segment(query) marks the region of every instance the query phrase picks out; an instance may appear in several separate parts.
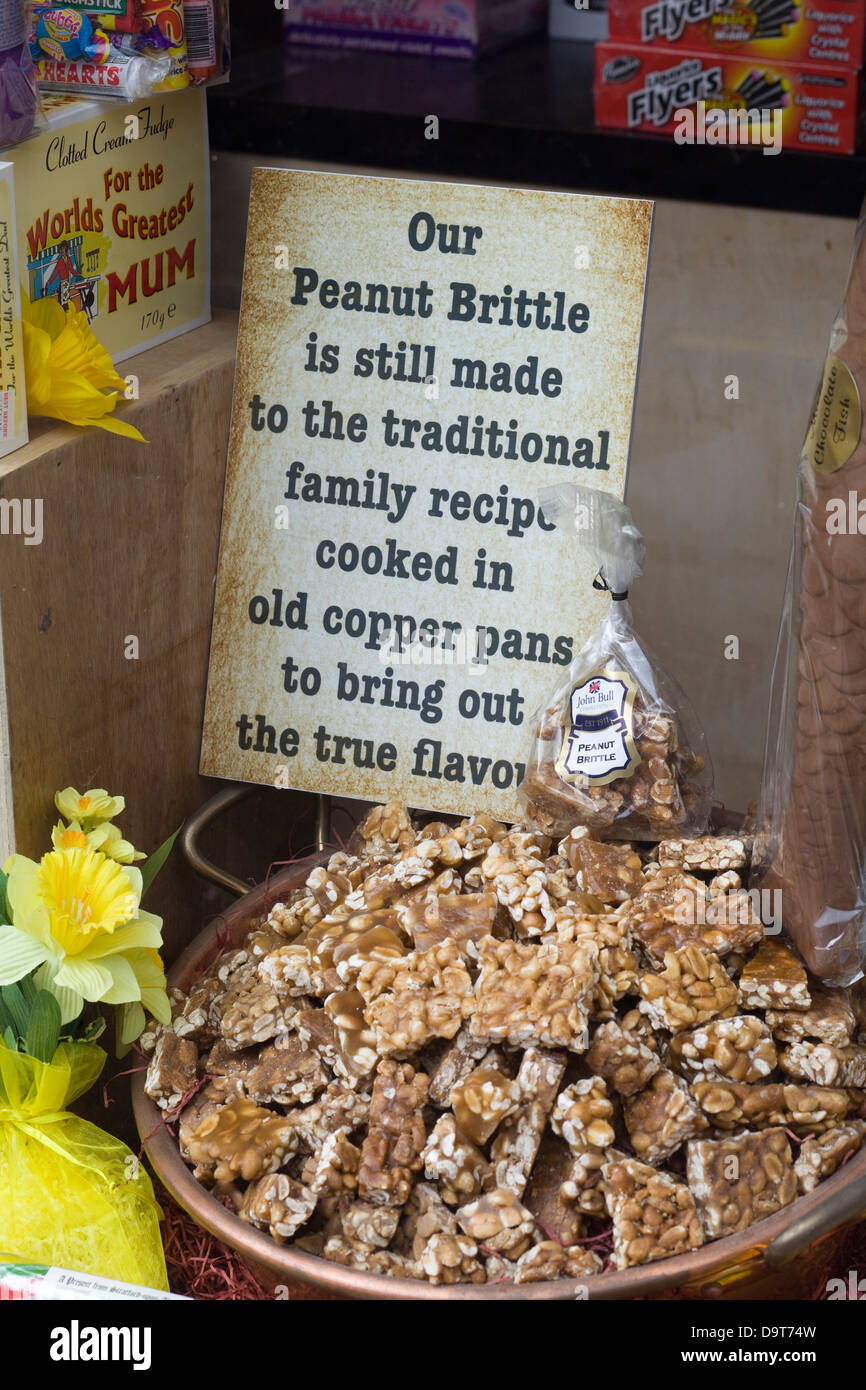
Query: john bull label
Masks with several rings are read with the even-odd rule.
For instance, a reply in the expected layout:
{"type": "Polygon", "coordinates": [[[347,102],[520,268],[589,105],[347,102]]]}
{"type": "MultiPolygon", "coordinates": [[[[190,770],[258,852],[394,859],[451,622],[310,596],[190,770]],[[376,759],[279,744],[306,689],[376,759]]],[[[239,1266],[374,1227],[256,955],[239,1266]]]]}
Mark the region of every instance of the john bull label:
{"type": "Polygon", "coordinates": [[[620,777],[631,775],[639,761],[634,735],[633,709],[637,686],[626,672],[605,670],[575,686],[570,695],[568,721],[556,768],[561,780],[574,785],[602,785],[620,777]]]}

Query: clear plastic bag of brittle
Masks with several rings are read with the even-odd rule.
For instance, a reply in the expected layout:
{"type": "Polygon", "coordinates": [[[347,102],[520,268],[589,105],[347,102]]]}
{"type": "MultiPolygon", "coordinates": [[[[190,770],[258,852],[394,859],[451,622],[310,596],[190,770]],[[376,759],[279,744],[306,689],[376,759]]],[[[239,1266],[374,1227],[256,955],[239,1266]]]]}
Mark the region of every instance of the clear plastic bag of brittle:
{"type": "Polygon", "coordinates": [[[547,520],[573,532],[575,545],[588,551],[599,570],[593,587],[609,590],[611,600],[605,617],[571,662],[567,675],[534,717],[526,773],[519,790],[529,825],[557,838],[578,825],[585,825],[598,838],[642,841],[703,834],[707,826],[713,791],[712,769],[704,732],[684,692],[635,632],[627,594],[641,573],[646,546],[628,507],[608,492],[573,484],[545,489],[539,498],[547,520]]]}

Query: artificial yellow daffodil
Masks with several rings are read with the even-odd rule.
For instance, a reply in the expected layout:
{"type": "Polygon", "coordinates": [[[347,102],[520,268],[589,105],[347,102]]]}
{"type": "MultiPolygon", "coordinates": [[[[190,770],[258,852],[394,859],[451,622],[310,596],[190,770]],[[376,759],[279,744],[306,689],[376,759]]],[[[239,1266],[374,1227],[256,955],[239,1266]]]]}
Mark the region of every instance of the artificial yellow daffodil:
{"type": "Polygon", "coordinates": [[[154,949],[138,948],[127,952],[126,957],[134,972],[141,991],[141,1001],[121,1005],[118,1012],[117,1029],[118,1044],[122,1047],[127,1047],[139,1037],[145,1026],[145,1010],[160,1022],[167,1025],[171,1020],[171,1011],[166,992],[166,980],[163,963],[158,951],[154,949]]]}
{"type": "Polygon", "coordinates": [[[125,799],[121,796],[110,796],[106,789],[96,788],[81,794],[73,787],[68,787],[55,793],[55,805],[62,816],[69,822],[75,822],[86,834],[98,824],[112,820],[116,816],[122,813],[125,807],[125,799]]]}
{"type": "Polygon", "coordinates": [[[22,300],[23,347],[28,409],[31,414],[56,418],[78,426],[93,425],[145,443],[142,434],[130,424],[112,417],[119,393],[125,390],[125,382],[116,371],[109,355],[93,334],[85,315],[71,307],[64,310],[52,296],[32,301],[22,300]]]}
{"type": "Polygon", "coordinates": [[[14,983],[33,970],[35,987],[50,990],[58,1000],[63,1024],[77,1018],[85,1001],[118,1004],[141,1002],[147,990],[149,1010],[161,1021],[170,1021],[169,1003],[151,968],[144,984],[138,980],[146,965],[131,952],[156,948],[161,944],[162,919],[139,908],[143,880],[137,868],[122,866],[94,849],[75,847],[48,852],[38,864],[20,855],[13,855],[3,867],[8,876],[6,894],[13,925],[0,925],[0,985],[14,983]]]}
{"type": "Polygon", "coordinates": [[[56,850],[80,847],[98,850],[113,860],[125,864],[146,858],[145,854],[135,849],[133,845],[122,837],[120,829],[109,822],[97,825],[86,833],[76,819],[67,826],[60,820],[52,831],[52,844],[56,850]]]}

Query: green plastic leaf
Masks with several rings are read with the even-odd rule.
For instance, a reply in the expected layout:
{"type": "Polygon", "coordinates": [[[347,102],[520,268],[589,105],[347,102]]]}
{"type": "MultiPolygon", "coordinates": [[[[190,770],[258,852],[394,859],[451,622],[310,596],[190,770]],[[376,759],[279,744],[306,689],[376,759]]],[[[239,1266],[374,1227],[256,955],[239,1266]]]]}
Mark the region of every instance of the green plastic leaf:
{"type": "Polygon", "coordinates": [[[2,991],[0,991],[0,1032],[5,1038],[7,1034],[11,1033],[16,1040],[15,1046],[17,1046],[17,1031],[11,1014],[2,999],[2,991]]]}
{"type": "Polygon", "coordinates": [[[42,990],[37,995],[33,1005],[25,1038],[25,1049],[28,1054],[45,1063],[51,1062],[58,1045],[61,1023],[61,1012],[58,1002],[50,991],[42,990]]]}
{"type": "Polygon", "coordinates": [[[12,1022],[18,1036],[25,1038],[29,1021],[30,1010],[18,985],[13,983],[0,987],[0,998],[5,1005],[12,1019],[12,1022]]]}
{"type": "Polygon", "coordinates": [[[11,1028],[5,1028],[2,1035],[4,1042],[8,1049],[14,1052],[18,1050],[18,1038],[16,1032],[11,1028]]]}
{"type": "Polygon", "coordinates": [[[11,914],[8,903],[6,890],[8,879],[7,875],[0,869],[0,924],[11,925],[11,914]]]}
{"type": "Polygon", "coordinates": [[[141,866],[142,884],[142,899],[166,861],[181,830],[182,824],[157,848],[141,866]]]}
{"type": "Polygon", "coordinates": [[[101,1015],[91,1021],[81,1033],[80,1037],[80,1041],[87,1042],[95,1042],[104,1033],[106,1026],[106,1019],[101,1015]]]}
{"type": "Polygon", "coordinates": [[[35,1004],[39,991],[34,982],[32,975],[28,975],[21,978],[18,982],[18,986],[21,991],[26,1005],[30,1007],[35,1004]]]}

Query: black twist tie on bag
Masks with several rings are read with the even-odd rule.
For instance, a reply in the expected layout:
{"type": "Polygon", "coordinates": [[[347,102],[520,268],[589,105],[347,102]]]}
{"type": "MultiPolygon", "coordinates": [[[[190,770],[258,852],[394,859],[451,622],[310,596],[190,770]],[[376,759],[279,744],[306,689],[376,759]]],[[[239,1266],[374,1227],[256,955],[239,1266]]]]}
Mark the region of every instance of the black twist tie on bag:
{"type": "Polygon", "coordinates": [[[618,592],[613,591],[600,573],[594,578],[592,586],[596,590],[609,592],[613,601],[627,601],[629,592],[628,589],[618,592]]]}

